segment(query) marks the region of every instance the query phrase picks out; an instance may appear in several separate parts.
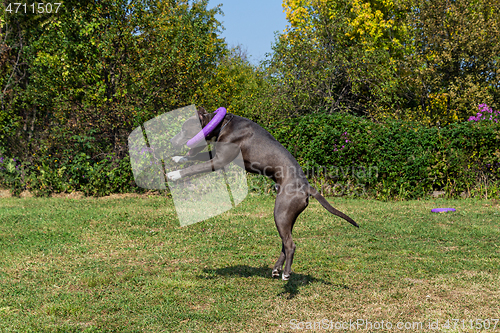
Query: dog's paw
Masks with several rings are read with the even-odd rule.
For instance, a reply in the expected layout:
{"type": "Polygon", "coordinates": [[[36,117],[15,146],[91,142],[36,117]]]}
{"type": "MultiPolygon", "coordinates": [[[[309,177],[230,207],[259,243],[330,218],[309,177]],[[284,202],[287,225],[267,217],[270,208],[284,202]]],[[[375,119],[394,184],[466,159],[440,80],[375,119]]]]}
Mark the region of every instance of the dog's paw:
{"type": "Polygon", "coordinates": [[[180,171],[171,171],[173,172],[169,172],[167,175],[168,180],[169,180],[175,181],[181,178],[180,171]]]}
{"type": "Polygon", "coordinates": [[[275,278],[279,277],[280,272],[278,271],[280,270],[275,269],[277,270],[273,270],[272,273],[272,277],[275,278]]]}
{"type": "Polygon", "coordinates": [[[284,281],[288,281],[290,277],[290,275],[287,275],[283,274],[282,277],[283,282],[284,281]]]}
{"type": "Polygon", "coordinates": [[[182,156],[173,156],[172,159],[174,162],[179,163],[184,163],[188,161],[188,159],[186,157],[182,156]]]}

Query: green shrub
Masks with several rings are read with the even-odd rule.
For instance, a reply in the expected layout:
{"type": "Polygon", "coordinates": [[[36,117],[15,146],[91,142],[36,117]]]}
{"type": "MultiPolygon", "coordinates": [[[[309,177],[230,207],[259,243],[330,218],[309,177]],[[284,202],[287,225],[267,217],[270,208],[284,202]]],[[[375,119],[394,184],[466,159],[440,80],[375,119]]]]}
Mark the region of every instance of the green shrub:
{"type": "MultiPolygon", "coordinates": [[[[441,128],[424,126],[417,123],[390,121],[383,124],[374,123],[364,118],[338,114],[330,115],[313,115],[280,121],[267,129],[294,155],[308,176],[311,183],[325,195],[378,198],[384,200],[396,198],[401,199],[423,198],[435,191],[444,191],[448,197],[468,196],[489,197],[498,197],[500,190],[500,124],[491,122],[474,122],[454,123],[441,128]]],[[[93,157],[82,149],[63,151],[56,156],[50,155],[33,156],[33,163],[21,162],[16,158],[0,157],[0,184],[9,187],[14,195],[19,195],[24,189],[29,190],[37,196],[47,196],[52,193],[82,191],[87,195],[98,196],[142,190],[135,185],[128,156],[120,159],[113,155],[93,157]]],[[[249,191],[267,194],[274,193],[274,183],[265,177],[249,175],[249,191]]]]}
{"type": "Polygon", "coordinates": [[[0,185],[5,186],[11,190],[12,195],[18,196],[22,192],[23,188],[22,176],[21,169],[21,164],[19,160],[15,158],[8,158],[0,154],[0,185]]]}
{"type": "Polygon", "coordinates": [[[334,195],[360,195],[359,190],[362,189],[362,194],[383,199],[396,197],[405,198],[418,198],[427,196],[431,192],[437,190],[446,192],[448,196],[469,195],[487,192],[476,190],[481,187],[497,189],[500,178],[500,125],[490,122],[476,123],[468,122],[451,124],[443,128],[433,127],[429,128],[419,124],[397,121],[389,121],[383,124],[374,123],[366,119],[347,115],[335,114],[333,115],[315,115],[291,119],[274,124],[269,130],[296,158],[316,186],[330,189],[333,185],[344,188],[341,193],[333,191],[334,195]]]}
{"type": "Polygon", "coordinates": [[[83,189],[86,195],[103,196],[115,193],[124,193],[132,191],[133,179],[129,156],[120,160],[113,160],[112,156],[107,156],[107,157],[94,165],[89,175],[89,181],[83,189]]]}
{"type": "Polygon", "coordinates": [[[29,190],[36,196],[48,196],[53,193],[81,191],[87,195],[98,196],[108,195],[112,193],[122,193],[140,190],[135,186],[128,156],[122,159],[118,159],[113,155],[108,155],[100,160],[93,159],[84,152],[67,151],[57,156],[50,155],[38,157],[31,163],[20,163],[15,159],[0,159],[0,183],[10,188],[13,195],[18,195],[24,190],[29,190]]]}

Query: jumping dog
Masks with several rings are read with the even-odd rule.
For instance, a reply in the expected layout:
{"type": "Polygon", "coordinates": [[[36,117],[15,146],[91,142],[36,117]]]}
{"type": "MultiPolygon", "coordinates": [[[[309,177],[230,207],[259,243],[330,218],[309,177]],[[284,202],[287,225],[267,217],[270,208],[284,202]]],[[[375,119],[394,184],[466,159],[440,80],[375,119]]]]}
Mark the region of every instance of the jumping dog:
{"type": "MultiPolygon", "coordinates": [[[[314,188],[309,184],[305,174],[296,160],[287,149],[282,146],[272,135],[260,126],[248,119],[227,113],[222,121],[205,140],[208,141],[212,139],[216,140],[214,152],[201,152],[206,146],[197,147],[190,150],[186,156],[174,156],[173,160],[178,163],[194,160],[206,162],[166,174],[169,180],[174,180],[193,175],[221,169],[233,161],[241,151],[246,171],[267,176],[276,182],[277,193],[274,210],[274,218],[277,229],[282,240],[282,248],[281,253],[272,271],[272,277],[278,277],[286,260],[285,267],[282,276],[282,280],[289,280],[294,253],[296,247],[292,239],[292,230],[297,218],[308,205],[310,195],[318,200],[323,207],[331,213],[346,220],[354,226],[359,227],[355,221],[330,205],[326,199],[314,188]]],[[[212,120],[215,114],[209,114],[202,108],[198,108],[197,115],[192,117],[185,121],[180,132],[171,139],[172,146],[176,149],[180,149],[192,138],[198,133],[200,124],[204,127],[212,120]]]]}

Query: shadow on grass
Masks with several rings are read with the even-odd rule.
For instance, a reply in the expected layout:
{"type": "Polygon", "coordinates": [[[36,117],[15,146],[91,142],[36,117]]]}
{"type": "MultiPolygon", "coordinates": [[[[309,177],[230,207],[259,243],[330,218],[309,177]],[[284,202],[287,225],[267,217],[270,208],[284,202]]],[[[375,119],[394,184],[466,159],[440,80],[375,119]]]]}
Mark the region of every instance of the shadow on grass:
{"type": "MultiPolygon", "coordinates": [[[[204,274],[205,273],[209,275],[197,276],[202,279],[214,279],[221,276],[228,277],[249,277],[256,276],[274,280],[281,281],[281,278],[272,278],[271,273],[272,269],[266,266],[258,267],[253,267],[246,265],[236,265],[223,268],[213,269],[203,269],[204,274]]],[[[284,297],[288,299],[293,299],[299,292],[300,287],[306,286],[312,283],[320,283],[331,286],[338,289],[350,289],[347,285],[335,283],[321,279],[315,278],[308,274],[292,273],[289,280],[283,285],[283,291],[276,295],[284,297]]]]}

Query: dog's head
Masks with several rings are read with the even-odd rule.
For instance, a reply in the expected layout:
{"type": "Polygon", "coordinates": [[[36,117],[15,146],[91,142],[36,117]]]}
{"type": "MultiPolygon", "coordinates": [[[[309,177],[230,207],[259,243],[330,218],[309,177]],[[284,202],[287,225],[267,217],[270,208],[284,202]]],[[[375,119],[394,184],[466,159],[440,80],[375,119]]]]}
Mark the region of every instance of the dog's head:
{"type": "Polygon", "coordinates": [[[197,110],[197,115],[189,118],[185,121],[180,132],[171,139],[171,141],[173,148],[179,150],[192,138],[200,131],[200,122],[201,124],[201,128],[205,127],[209,121],[209,115],[205,109],[200,106],[197,110]]]}

